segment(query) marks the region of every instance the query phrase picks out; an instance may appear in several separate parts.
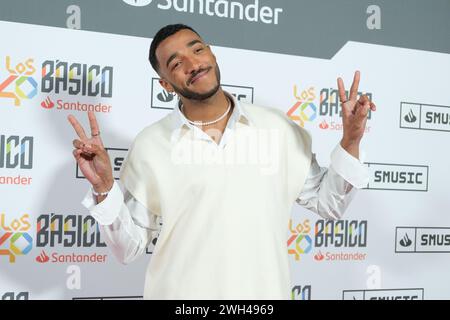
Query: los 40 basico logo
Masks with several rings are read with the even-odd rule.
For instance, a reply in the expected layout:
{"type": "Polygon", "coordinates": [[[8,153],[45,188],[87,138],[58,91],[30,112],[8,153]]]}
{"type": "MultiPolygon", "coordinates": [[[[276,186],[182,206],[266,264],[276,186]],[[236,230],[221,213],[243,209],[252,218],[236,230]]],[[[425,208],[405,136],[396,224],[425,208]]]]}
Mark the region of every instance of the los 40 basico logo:
{"type": "Polygon", "coordinates": [[[293,257],[295,261],[301,261],[303,256],[312,254],[315,261],[328,261],[332,262],[343,261],[362,261],[366,259],[367,255],[365,249],[367,246],[367,238],[368,224],[367,220],[317,220],[313,226],[308,218],[298,223],[294,223],[291,218],[289,222],[289,227],[290,235],[287,242],[289,255],[293,257]]]}
{"type": "Polygon", "coordinates": [[[89,215],[63,215],[51,213],[41,215],[37,218],[36,231],[36,247],[41,249],[35,260],[40,263],[52,262],[55,263],[101,263],[106,262],[107,255],[91,251],[95,249],[106,247],[106,243],[102,241],[99,226],[93,217],[89,215]],[[77,251],[73,249],[90,249],[88,254],[77,251]],[[68,247],[71,250],[67,251],[68,247]]]}
{"type": "Polygon", "coordinates": [[[8,221],[5,213],[0,213],[0,256],[6,256],[10,263],[16,263],[16,256],[20,256],[28,254],[31,250],[33,246],[33,239],[30,233],[31,226],[29,214],[24,214],[16,218],[14,218],[8,221]]]}
{"type": "MultiPolygon", "coordinates": [[[[295,101],[293,105],[288,109],[287,114],[292,120],[302,127],[306,125],[307,121],[312,123],[319,121],[318,128],[325,130],[334,130],[339,131],[343,130],[342,123],[342,115],[340,102],[338,91],[336,88],[321,88],[319,91],[313,86],[303,89],[299,88],[296,84],[293,87],[293,94],[295,101]]],[[[358,92],[358,98],[364,94],[372,101],[372,93],[368,92],[358,92]]],[[[366,133],[370,131],[370,126],[366,124],[366,133]]],[[[371,112],[369,109],[368,117],[369,121],[371,118],[371,112]]],[[[348,91],[346,91],[346,95],[348,98],[348,91]]]]}
{"type": "Polygon", "coordinates": [[[32,100],[40,93],[44,96],[39,106],[45,109],[68,110],[83,111],[110,112],[112,106],[101,103],[90,103],[89,98],[112,98],[113,80],[113,66],[108,66],[92,65],[75,62],[70,62],[59,60],[46,60],[40,63],[40,72],[37,71],[39,67],[35,66],[35,61],[32,57],[21,60],[7,56],[3,58],[3,65],[0,69],[0,100],[11,101],[13,106],[21,106],[23,101],[32,100]],[[68,96],[74,96],[82,99],[78,100],[70,99],[68,96]]]}
{"type": "Polygon", "coordinates": [[[0,256],[7,256],[10,263],[15,263],[17,256],[22,256],[27,254],[32,250],[33,246],[40,249],[35,260],[40,263],[53,262],[58,263],[105,262],[106,255],[100,255],[96,253],[84,254],[80,254],[77,252],[66,252],[62,253],[53,251],[55,248],[63,250],[70,247],[70,250],[86,248],[97,249],[107,245],[102,241],[98,225],[92,216],[78,215],[42,214],[36,220],[36,233],[34,237],[31,236],[31,231],[32,225],[29,214],[25,214],[17,218],[9,218],[3,212],[0,216],[1,229],[0,240],[0,256]]]}

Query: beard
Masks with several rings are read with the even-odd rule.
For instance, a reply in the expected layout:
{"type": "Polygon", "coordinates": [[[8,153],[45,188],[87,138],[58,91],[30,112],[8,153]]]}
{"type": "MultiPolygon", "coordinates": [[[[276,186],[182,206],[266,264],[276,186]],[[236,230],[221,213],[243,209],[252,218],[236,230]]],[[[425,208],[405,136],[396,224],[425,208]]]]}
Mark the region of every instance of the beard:
{"type": "MultiPolygon", "coordinates": [[[[217,83],[212,89],[205,93],[199,93],[192,90],[179,88],[173,84],[171,84],[174,89],[175,92],[180,96],[186,99],[191,100],[201,101],[206,100],[213,96],[215,94],[216,94],[220,87],[220,70],[217,64],[215,68],[216,75],[216,79],[217,83]]],[[[199,72],[205,71],[203,70],[199,70],[199,72]]]]}

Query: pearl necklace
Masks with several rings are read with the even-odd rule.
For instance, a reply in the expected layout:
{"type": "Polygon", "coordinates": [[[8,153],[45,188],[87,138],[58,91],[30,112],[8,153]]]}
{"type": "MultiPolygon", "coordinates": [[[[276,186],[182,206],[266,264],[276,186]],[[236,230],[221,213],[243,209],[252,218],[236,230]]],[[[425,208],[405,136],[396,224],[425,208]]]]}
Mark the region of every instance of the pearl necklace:
{"type": "Polygon", "coordinates": [[[227,110],[226,109],[225,113],[215,120],[207,122],[196,121],[192,121],[188,119],[184,113],[183,109],[183,105],[181,103],[181,111],[182,113],[185,117],[188,122],[193,125],[208,126],[216,123],[220,121],[230,112],[231,108],[231,102],[229,99],[229,102],[227,110]]]}

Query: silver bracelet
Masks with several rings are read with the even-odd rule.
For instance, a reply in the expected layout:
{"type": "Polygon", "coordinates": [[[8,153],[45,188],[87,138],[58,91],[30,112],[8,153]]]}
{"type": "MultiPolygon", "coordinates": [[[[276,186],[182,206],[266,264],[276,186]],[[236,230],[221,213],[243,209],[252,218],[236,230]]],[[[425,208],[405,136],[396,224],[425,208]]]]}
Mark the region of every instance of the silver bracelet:
{"type": "Polygon", "coordinates": [[[92,191],[93,195],[98,196],[107,196],[111,190],[112,188],[108,191],[104,192],[96,192],[92,187],[92,191]]]}

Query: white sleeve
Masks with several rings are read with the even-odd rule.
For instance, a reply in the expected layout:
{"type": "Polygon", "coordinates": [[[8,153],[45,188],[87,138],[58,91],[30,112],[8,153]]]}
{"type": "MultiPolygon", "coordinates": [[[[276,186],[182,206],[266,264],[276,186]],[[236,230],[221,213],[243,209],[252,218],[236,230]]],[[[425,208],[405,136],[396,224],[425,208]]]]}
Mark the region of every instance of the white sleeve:
{"type": "Polygon", "coordinates": [[[152,214],[127,191],[123,193],[118,182],[114,182],[112,189],[103,201],[97,204],[92,193],[92,188],[90,188],[82,202],[83,206],[85,206],[98,223],[100,231],[106,243],[118,260],[124,264],[128,264],[145,252],[151,240],[157,236],[161,227],[159,216],[152,214]]]}
{"type": "Polygon", "coordinates": [[[362,162],[351,155],[338,144],[331,155],[331,163],[329,168],[320,167],[318,164],[314,154],[311,161],[311,168],[302,190],[296,201],[299,204],[323,217],[321,218],[335,220],[341,218],[356,193],[356,190],[367,186],[368,182],[368,169],[362,162]]]}

